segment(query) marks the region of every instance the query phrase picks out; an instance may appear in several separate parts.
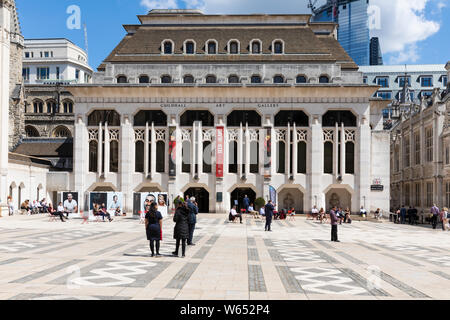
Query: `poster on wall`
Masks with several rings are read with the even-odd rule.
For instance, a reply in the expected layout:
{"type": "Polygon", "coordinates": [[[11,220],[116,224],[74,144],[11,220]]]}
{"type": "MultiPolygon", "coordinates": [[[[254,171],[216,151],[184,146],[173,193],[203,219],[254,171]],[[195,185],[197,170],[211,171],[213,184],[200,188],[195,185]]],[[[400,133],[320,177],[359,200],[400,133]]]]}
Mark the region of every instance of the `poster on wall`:
{"type": "Polygon", "coordinates": [[[216,176],[217,178],[221,178],[223,177],[224,157],[224,127],[217,127],[216,132],[216,176]]]}
{"type": "Polygon", "coordinates": [[[169,138],[170,136],[169,145],[169,177],[175,177],[176,175],[176,128],[174,127],[170,127],[169,130],[169,138]]]}
{"type": "Polygon", "coordinates": [[[153,202],[156,202],[158,206],[158,210],[162,215],[165,219],[168,215],[168,194],[161,192],[149,192],[147,193],[134,193],[133,197],[134,201],[133,202],[134,206],[133,207],[133,211],[134,215],[139,215],[139,212],[145,212],[145,207],[153,202]]]}
{"type": "Polygon", "coordinates": [[[68,191],[66,192],[61,192],[58,196],[58,201],[57,206],[61,201],[63,204],[63,206],[68,213],[69,211],[69,216],[78,216],[80,211],[79,199],[79,195],[78,192],[74,192],[68,191]]]}
{"type": "Polygon", "coordinates": [[[264,141],[264,176],[266,177],[270,177],[271,175],[271,128],[266,128],[266,135],[264,141]]]}
{"type": "Polygon", "coordinates": [[[115,214],[119,215],[123,213],[123,207],[122,205],[123,201],[123,197],[122,193],[107,193],[107,210],[114,213],[115,214]]]}
{"type": "Polygon", "coordinates": [[[89,210],[93,210],[94,206],[94,204],[98,204],[100,206],[105,205],[106,207],[108,197],[107,193],[103,192],[91,192],[89,195],[89,210]]]}

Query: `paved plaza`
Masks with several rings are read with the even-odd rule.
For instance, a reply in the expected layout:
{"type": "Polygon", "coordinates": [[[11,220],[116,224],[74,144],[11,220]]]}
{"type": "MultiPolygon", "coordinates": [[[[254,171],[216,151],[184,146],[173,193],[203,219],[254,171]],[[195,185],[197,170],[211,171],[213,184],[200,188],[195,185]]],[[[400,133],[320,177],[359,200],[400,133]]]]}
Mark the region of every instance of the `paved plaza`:
{"type": "Polygon", "coordinates": [[[415,226],[356,221],[352,224],[339,226],[340,243],[330,242],[330,226],[298,217],[293,221],[274,221],[273,232],[264,232],[264,221],[245,218],[243,224],[226,222],[226,215],[199,215],[194,241],[197,245],[189,248],[185,259],[169,256],[174,249],[172,219],[165,219],[161,252],[162,258],[150,258],[143,224],[131,218],[117,218],[111,223],[91,223],[82,226],[80,219],[73,219],[66,223],[52,222],[44,215],[34,216],[17,216],[0,218],[0,299],[58,299],[113,299],[117,300],[140,299],[171,299],[194,300],[202,299],[273,300],[312,299],[316,300],[345,299],[450,299],[450,233],[432,229],[428,226],[415,226]]]}

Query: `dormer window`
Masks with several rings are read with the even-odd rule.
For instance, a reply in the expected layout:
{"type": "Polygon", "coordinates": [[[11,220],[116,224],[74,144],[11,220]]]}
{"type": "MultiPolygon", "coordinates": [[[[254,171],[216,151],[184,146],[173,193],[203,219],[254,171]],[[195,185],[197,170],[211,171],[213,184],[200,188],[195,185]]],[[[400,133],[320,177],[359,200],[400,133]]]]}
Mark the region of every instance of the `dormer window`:
{"type": "Polygon", "coordinates": [[[273,54],[283,54],[284,52],[284,43],[280,40],[275,40],[272,45],[273,50],[273,54]]]}
{"type": "Polygon", "coordinates": [[[277,84],[281,84],[284,83],[284,77],[280,75],[276,75],[275,77],[274,75],[273,82],[273,83],[277,84]]]}
{"type": "Polygon", "coordinates": [[[296,78],[296,83],[300,84],[301,83],[307,83],[307,80],[305,76],[303,75],[298,75],[296,78]]]}
{"type": "Polygon", "coordinates": [[[239,54],[240,49],[239,42],[236,40],[231,40],[228,45],[228,53],[231,54],[239,54]]]}
{"type": "Polygon", "coordinates": [[[150,81],[149,77],[147,75],[143,75],[139,77],[139,83],[141,84],[145,83],[149,83],[150,81]]]}
{"type": "Polygon", "coordinates": [[[325,75],[323,75],[319,77],[319,83],[329,83],[329,77],[325,75]]]}
{"type": "Polygon", "coordinates": [[[217,44],[215,40],[212,40],[208,41],[206,46],[207,52],[207,54],[217,54],[217,44]]]}
{"type": "Polygon", "coordinates": [[[163,75],[161,78],[161,83],[165,84],[169,84],[172,83],[172,79],[171,76],[167,75],[163,75]]]}
{"type": "Polygon", "coordinates": [[[196,46],[195,42],[192,40],[186,40],[184,43],[184,53],[187,54],[195,54],[196,46]]]}
{"type": "Polygon", "coordinates": [[[258,84],[262,83],[262,80],[260,76],[258,75],[253,75],[251,78],[251,83],[254,84],[258,84]]]}
{"type": "Polygon", "coordinates": [[[217,79],[216,76],[212,75],[208,75],[206,78],[206,83],[210,84],[217,83],[217,79]]]}
{"type": "Polygon", "coordinates": [[[127,83],[128,81],[127,82],[127,77],[122,75],[120,76],[118,76],[117,79],[117,83],[127,83]]]}
{"type": "Polygon", "coordinates": [[[173,49],[174,45],[172,41],[170,40],[164,40],[162,44],[163,55],[164,54],[173,54],[173,49]]]}
{"type": "Polygon", "coordinates": [[[252,55],[253,54],[261,54],[261,46],[262,48],[261,41],[259,40],[253,40],[250,45],[252,55]]]}
{"type": "Polygon", "coordinates": [[[230,75],[228,78],[228,83],[232,84],[233,83],[239,83],[240,81],[239,82],[239,77],[236,75],[230,75]]]}
{"type": "Polygon", "coordinates": [[[194,83],[194,77],[191,75],[185,75],[183,79],[183,82],[186,84],[190,84],[194,83]]]}

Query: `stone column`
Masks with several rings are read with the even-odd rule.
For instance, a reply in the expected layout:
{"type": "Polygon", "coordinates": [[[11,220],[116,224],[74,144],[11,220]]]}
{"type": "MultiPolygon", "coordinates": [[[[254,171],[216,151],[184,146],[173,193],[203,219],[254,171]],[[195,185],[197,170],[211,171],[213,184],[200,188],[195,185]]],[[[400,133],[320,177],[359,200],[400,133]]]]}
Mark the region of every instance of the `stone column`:
{"type": "Polygon", "coordinates": [[[199,177],[203,172],[203,136],[202,123],[200,120],[198,123],[198,127],[197,131],[198,135],[197,144],[198,145],[197,154],[198,171],[197,173],[199,177]]]}
{"type": "Polygon", "coordinates": [[[148,121],[146,124],[144,136],[144,172],[145,178],[148,177],[149,173],[149,156],[150,158],[149,149],[149,142],[150,144],[149,137],[149,130],[148,121]]]}
{"type": "Polygon", "coordinates": [[[224,167],[223,169],[224,177],[229,173],[229,151],[230,153],[229,146],[229,141],[228,130],[227,126],[224,126],[224,156],[223,154],[224,159],[223,163],[224,167]]]}
{"type": "Polygon", "coordinates": [[[134,171],[134,161],[133,161],[135,157],[133,153],[134,145],[134,130],[131,124],[128,116],[124,116],[124,121],[121,125],[120,144],[119,142],[120,148],[121,160],[119,163],[119,170],[121,186],[120,190],[123,194],[124,203],[122,203],[123,208],[122,208],[124,212],[132,212],[133,208],[133,199],[132,180],[134,171]]]}
{"type": "MultiPolygon", "coordinates": [[[[89,172],[89,140],[88,131],[86,126],[81,115],[77,115],[74,128],[74,135],[73,158],[74,191],[79,192],[79,199],[80,209],[84,207],[84,199],[86,188],[86,183],[85,181],[86,173],[89,172]]],[[[96,162],[99,162],[98,158],[96,162]]],[[[85,210],[89,210],[86,207],[85,210]]]]}
{"type": "MultiPolygon", "coordinates": [[[[157,143],[156,138],[156,132],[154,126],[154,122],[152,122],[151,128],[150,141],[151,145],[150,162],[150,173],[151,177],[154,177],[156,173],[156,147],[157,143]]],[[[166,142],[166,146],[167,148],[167,144],[166,142]]]]}
{"type": "Polygon", "coordinates": [[[196,150],[196,127],[195,122],[194,122],[192,130],[191,139],[191,156],[190,154],[191,162],[191,175],[193,179],[195,176],[196,150]]]}
{"type": "Polygon", "coordinates": [[[345,134],[344,123],[341,123],[341,142],[340,147],[341,155],[340,153],[341,164],[340,168],[341,174],[341,176],[344,177],[345,173],[345,150],[346,152],[345,145],[346,141],[345,138],[345,134]]]}
{"type": "Polygon", "coordinates": [[[242,167],[243,161],[243,127],[241,122],[239,132],[238,151],[238,171],[239,177],[242,177],[243,173],[242,167]]]}
{"type": "Polygon", "coordinates": [[[291,160],[290,143],[291,139],[290,136],[290,132],[291,128],[289,122],[286,134],[286,142],[285,147],[286,153],[285,151],[286,156],[285,161],[286,165],[285,166],[286,170],[286,174],[289,178],[291,172],[290,163],[291,163],[290,158],[291,160]]]}
{"type": "Polygon", "coordinates": [[[105,140],[104,145],[105,143],[104,168],[104,176],[106,179],[108,175],[110,170],[110,138],[108,126],[108,124],[106,121],[105,126],[105,140]]]}
{"type": "Polygon", "coordinates": [[[248,123],[246,123],[245,142],[246,142],[245,145],[245,173],[246,177],[248,177],[250,173],[250,162],[251,164],[250,157],[250,135],[248,125],[248,123]]]}
{"type": "Polygon", "coordinates": [[[98,132],[98,175],[101,176],[103,171],[102,163],[103,155],[103,136],[102,129],[102,125],[100,122],[98,132]]]}
{"type": "Polygon", "coordinates": [[[310,194],[305,194],[305,205],[308,211],[315,203],[317,196],[317,206],[320,207],[326,208],[325,203],[325,196],[321,187],[321,179],[323,175],[324,169],[323,165],[324,161],[324,148],[323,129],[319,119],[320,116],[313,116],[311,127],[311,135],[308,135],[308,143],[311,151],[308,156],[308,160],[309,162],[308,167],[310,171],[310,186],[309,190],[310,194]]]}
{"type": "Polygon", "coordinates": [[[370,189],[371,167],[371,130],[367,119],[363,118],[359,130],[359,166],[360,170],[359,175],[360,193],[359,197],[360,205],[364,205],[364,196],[366,200],[366,209],[369,213],[371,204],[370,199],[370,189]]]}
{"type": "Polygon", "coordinates": [[[293,156],[292,154],[293,158],[292,176],[296,177],[294,176],[297,174],[298,170],[298,140],[297,133],[296,124],[294,121],[293,128],[293,156]]]}
{"type": "Polygon", "coordinates": [[[339,171],[338,164],[339,145],[339,143],[338,135],[339,135],[338,123],[336,123],[335,126],[334,136],[334,140],[333,149],[334,149],[333,154],[333,172],[334,176],[337,176],[339,171]]]}

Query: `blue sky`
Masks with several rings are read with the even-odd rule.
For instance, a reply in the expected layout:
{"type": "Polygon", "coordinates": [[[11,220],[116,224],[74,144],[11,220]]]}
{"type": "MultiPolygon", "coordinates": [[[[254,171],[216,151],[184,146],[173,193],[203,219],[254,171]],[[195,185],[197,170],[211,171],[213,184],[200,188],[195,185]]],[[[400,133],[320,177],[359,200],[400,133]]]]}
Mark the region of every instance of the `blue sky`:
{"type": "MultiPolygon", "coordinates": [[[[122,24],[129,24],[140,23],[135,15],[147,13],[149,8],[179,8],[194,7],[203,9],[206,13],[309,13],[305,0],[150,0],[42,0],[37,1],[27,0],[16,0],[23,34],[27,38],[49,38],[66,37],[84,49],[84,34],[83,29],[68,30],[66,22],[70,15],[65,12],[70,5],[78,5],[81,10],[81,22],[87,24],[88,32],[90,65],[95,69],[120,41],[125,34],[122,24]]],[[[450,0],[374,0],[370,2],[381,8],[380,28],[373,33],[380,37],[385,64],[406,63],[426,64],[433,63],[445,63],[450,60],[450,0]]],[[[324,1],[319,0],[318,4],[324,1]]]]}

